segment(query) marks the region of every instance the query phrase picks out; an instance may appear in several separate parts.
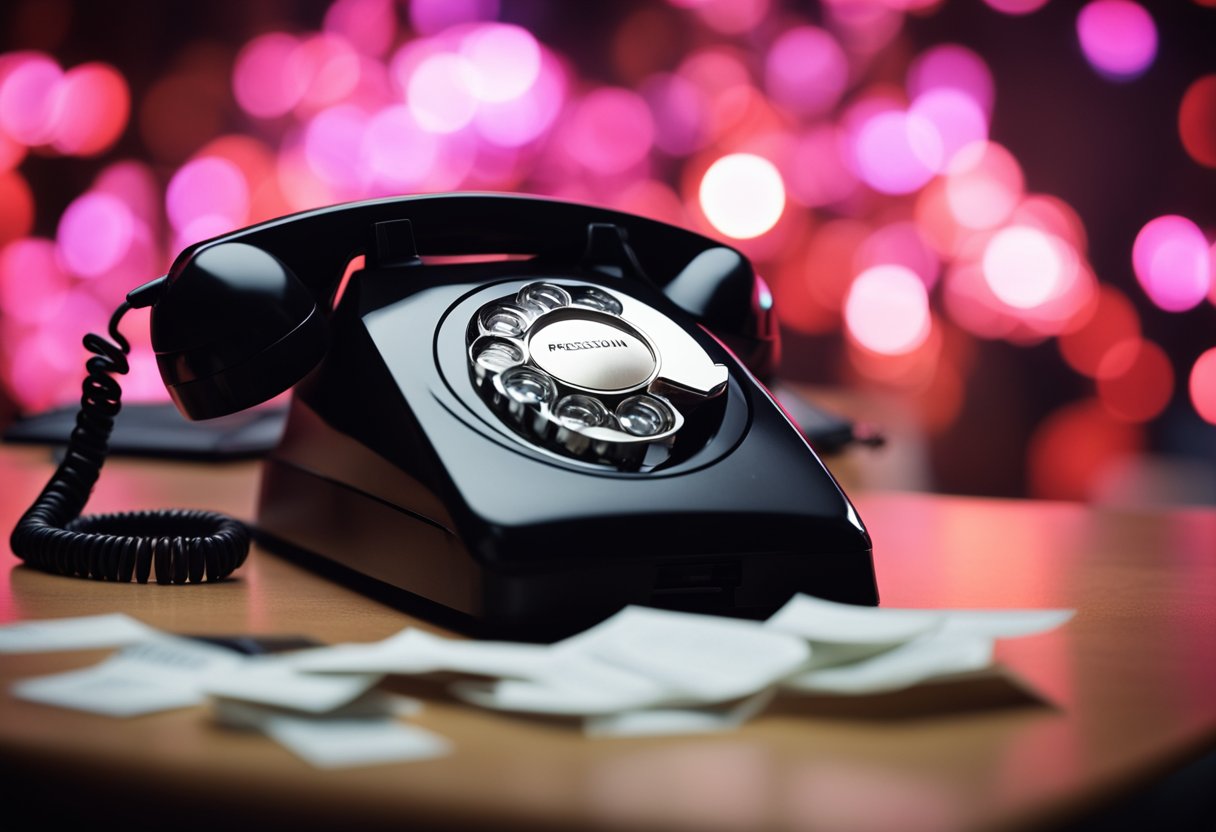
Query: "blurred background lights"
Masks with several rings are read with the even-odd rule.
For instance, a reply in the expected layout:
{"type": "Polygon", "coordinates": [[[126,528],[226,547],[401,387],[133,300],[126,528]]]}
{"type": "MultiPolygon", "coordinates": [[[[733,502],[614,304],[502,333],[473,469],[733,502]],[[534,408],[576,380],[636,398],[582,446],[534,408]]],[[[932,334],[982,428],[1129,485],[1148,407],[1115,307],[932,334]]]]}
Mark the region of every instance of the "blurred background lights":
{"type": "Polygon", "coordinates": [[[1083,53],[1095,70],[1107,77],[1117,80],[1133,79],[1144,73],[1153,62],[1157,51],[1157,30],[1151,15],[1140,5],[1130,0],[1092,0],[1079,12],[1076,23],[1077,34],[1083,53]]]}
{"type": "Polygon", "coordinates": [[[923,282],[914,272],[902,266],[880,264],[859,274],[853,283],[845,303],[844,313],[849,335],[869,350],[888,355],[898,355],[911,352],[925,342],[930,333],[930,319],[927,293],[923,282]]]}
{"type": "Polygon", "coordinates": [[[996,10],[1011,15],[1019,15],[1028,14],[1037,10],[1045,5],[1049,0],[983,0],[987,5],[996,10]]]}
{"type": "Polygon", "coordinates": [[[133,241],[135,221],[126,205],[117,197],[103,193],[88,192],[68,205],[60,220],[58,231],[58,249],[63,261],[72,272],[83,277],[95,277],[113,268],[128,251],[133,241]]]}
{"type": "Polygon", "coordinates": [[[482,101],[497,102],[506,101],[519,97],[535,84],[540,72],[540,49],[534,37],[527,31],[517,26],[498,24],[489,24],[477,28],[464,38],[460,50],[478,76],[474,94],[482,101]]]}
{"type": "Polygon", "coordinates": [[[1195,162],[1209,168],[1216,168],[1216,73],[1197,78],[1187,89],[1180,105],[1178,124],[1181,141],[1187,152],[1195,162]]]}
{"type": "Polygon", "coordinates": [[[480,92],[480,77],[472,64],[460,54],[442,52],[423,59],[414,70],[408,82],[406,98],[409,107],[420,126],[434,133],[452,133],[468,125],[474,117],[480,92]]]}
{"type": "MultiPolygon", "coordinates": [[[[588,202],[690,228],[738,247],[769,280],[785,341],[781,377],[876,394],[930,442],[932,474],[946,490],[1098,500],[1105,472],[1146,452],[1190,453],[1216,465],[1216,326],[1216,207],[1203,200],[1216,166],[1216,82],[1206,49],[1216,31],[1216,0],[1171,4],[1110,0],[1050,4],[1045,0],[824,0],[811,4],[732,0],[583,4],[528,0],[344,0],[196,10],[197,31],[154,4],[135,26],[115,10],[74,0],[13,0],[0,25],[0,417],[78,399],[81,333],[101,326],[129,288],[165,271],[182,247],[240,226],[341,201],[451,190],[518,191],[588,202]],[[152,44],[140,34],[155,24],[166,35],[152,44]],[[992,455],[993,437],[1018,451],[992,455]]],[[[163,400],[144,314],[123,321],[133,342],[130,397],[163,400]]]]}
{"type": "Polygon", "coordinates": [[[1135,238],[1132,254],[1133,267],[1137,278],[1148,297],[1158,306],[1167,311],[1178,312],[1193,308],[1206,298],[1212,279],[1212,266],[1209,245],[1201,229],[1192,221],[1182,216],[1166,215],[1152,220],[1145,225],[1135,238]]]}
{"type": "Polygon", "coordinates": [[[1006,304],[1021,309],[1031,309],[1043,304],[1060,293],[1067,282],[1069,269],[1076,267],[1065,243],[1039,230],[1023,226],[1013,226],[997,232],[985,247],[982,260],[984,277],[994,294],[1006,304]]]}
{"type": "Polygon", "coordinates": [[[917,190],[927,183],[941,164],[943,156],[942,142],[932,123],[924,117],[898,110],[887,110],[871,116],[862,123],[854,139],[854,159],[859,177],[875,190],[887,194],[906,194],[917,190]]]}
{"type": "Polygon", "coordinates": [[[1189,381],[1189,392],[1190,398],[1198,414],[1207,422],[1216,425],[1216,347],[1204,352],[1196,361],[1191,371],[1189,381]]]}
{"type": "Polygon", "coordinates": [[[577,103],[563,133],[567,152],[584,167],[603,175],[618,174],[641,162],[648,155],[653,140],[654,130],[649,110],[644,100],[637,93],[621,88],[601,88],[590,93],[577,103]]]}
{"type": "Polygon", "coordinates": [[[906,84],[909,97],[915,99],[932,90],[941,88],[952,89],[967,95],[986,113],[991,113],[994,105],[994,83],[991,72],[983,59],[971,49],[957,44],[945,44],[929,48],[913,59],[907,71],[906,84]]]}
{"type": "Polygon", "coordinates": [[[818,115],[834,107],[845,90],[849,79],[849,66],[846,54],[830,33],[818,27],[804,26],[789,29],[777,38],[766,57],[765,68],[765,86],[774,102],[793,113],[804,116],[818,115]]]}
{"type": "Polygon", "coordinates": [[[785,189],[781,174],[769,160],[752,154],[740,153],[725,156],[714,162],[705,173],[699,188],[699,199],[701,208],[708,220],[718,232],[737,239],[746,239],[756,237],[770,230],[780,218],[785,206],[785,189]]]}

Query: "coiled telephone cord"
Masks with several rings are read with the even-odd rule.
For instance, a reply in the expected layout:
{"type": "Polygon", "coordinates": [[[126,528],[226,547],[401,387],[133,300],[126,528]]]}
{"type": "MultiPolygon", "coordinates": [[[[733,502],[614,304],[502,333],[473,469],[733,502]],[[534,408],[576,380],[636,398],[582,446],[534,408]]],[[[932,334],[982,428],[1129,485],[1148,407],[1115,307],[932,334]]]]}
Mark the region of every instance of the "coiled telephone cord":
{"type": "Polygon", "coordinates": [[[121,408],[121,389],[116,376],[128,373],[130,344],[118,331],[118,323],[132,305],[124,301],[109,321],[110,341],[95,333],[88,333],[82,343],[94,356],[86,361],[87,375],[82,384],[81,406],[61,464],[34,503],[14,528],[10,541],[13,552],[33,568],[58,574],[112,581],[146,583],[151,575],[159,584],[215,582],[225,578],[245,561],[250,544],[248,529],[237,520],[218,513],[192,510],[141,511],[81,516],[105,460],[114,420],[121,408]]]}

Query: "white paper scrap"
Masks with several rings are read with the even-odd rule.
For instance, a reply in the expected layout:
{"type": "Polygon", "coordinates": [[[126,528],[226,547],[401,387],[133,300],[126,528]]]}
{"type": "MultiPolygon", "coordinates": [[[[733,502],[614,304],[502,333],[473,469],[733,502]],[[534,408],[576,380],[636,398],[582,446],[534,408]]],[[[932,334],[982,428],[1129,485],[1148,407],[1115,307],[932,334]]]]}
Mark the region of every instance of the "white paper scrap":
{"type": "Polygon", "coordinates": [[[935,678],[984,669],[993,663],[993,640],[987,637],[931,633],[869,658],[849,664],[813,669],[792,676],[782,681],[785,688],[805,692],[851,695],[882,693],[903,689],[935,678]]]}
{"type": "Polygon", "coordinates": [[[205,701],[203,681],[213,674],[223,673],[245,661],[243,657],[228,650],[185,639],[161,637],[127,647],[99,664],[84,669],[19,681],[10,688],[14,696],[31,701],[116,717],[126,717],[198,705],[205,701]]]}
{"type": "Polygon", "coordinates": [[[382,677],[376,674],[319,675],[298,671],[287,657],[270,656],[249,659],[237,666],[203,680],[203,690],[214,696],[237,699],[311,713],[323,713],[349,704],[379,682],[382,677]]]}
{"type": "Polygon", "coordinates": [[[993,609],[989,610],[952,610],[947,613],[947,619],[942,628],[942,633],[954,633],[993,638],[1012,638],[1038,634],[1060,627],[1075,615],[1075,610],[1059,609],[993,609]]]}
{"type": "Polygon", "coordinates": [[[939,631],[992,638],[1010,638],[1041,633],[1062,625],[1074,615],[1074,611],[1061,609],[920,609],[872,607],[832,602],[799,593],[764,623],[768,627],[802,636],[814,643],[857,645],[894,646],[930,632],[939,631]]]}
{"type": "MultiPolygon", "coordinates": [[[[752,695],[806,663],[811,651],[805,640],[764,626],[754,621],[630,606],[591,629],[558,643],[554,648],[559,656],[583,655],[642,675],[671,689],[674,698],[698,702],[720,702],[752,695]]],[[[552,679],[546,667],[545,678],[552,679]]]]}
{"type": "Polygon", "coordinates": [[[313,718],[274,716],[267,719],[262,729],[266,734],[315,767],[329,769],[376,764],[434,759],[450,753],[452,746],[448,740],[423,728],[384,718],[313,718]]]}
{"type": "Polygon", "coordinates": [[[292,665],[301,670],[320,673],[348,673],[353,672],[408,675],[447,671],[494,677],[532,678],[541,666],[552,660],[552,654],[549,646],[523,643],[480,641],[446,638],[413,628],[408,628],[382,641],[369,644],[345,644],[302,651],[291,657],[292,665]]]}
{"type": "Polygon", "coordinates": [[[727,707],[708,707],[693,709],[660,708],[629,711],[590,717],[584,721],[584,734],[593,737],[628,737],[712,733],[719,733],[736,729],[763,711],[775,694],[775,689],[768,689],[727,707]]]}
{"type": "Polygon", "coordinates": [[[941,610],[881,608],[837,603],[798,593],[766,621],[765,626],[800,636],[813,642],[841,643],[855,645],[896,645],[943,626],[947,614],[941,610]]]}
{"type": "Polygon", "coordinates": [[[592,716],[661,706],[689,706],[731,701],[755,694],[806,664],[811,649],[803,639],[763,627],[758,622],[630,606],[595,627],[552,646],[552,659],[530,668],[536,677],[529,680],[503,680],[496,683],[458,683],[451,688],[456,696],[477,705],[495,709],[572,716],[592,716]]]}
{"type": "Polygon", "coordinates": [[[569,655],[560,659],[548,668],[547,679],[533,681],[509,679],[493,682],[457,682],[450,687],[454,695],[472,704],[491,709],[565,716],[584,716],[615,713],[622,710],[643,708],[666,702],[687,702],[688,697],[664,684],[632,670],[611,665],[589,656],[569,655]]]}
{"type": "Polygon", "coordinates": [[[123,613],[106,614],[58,619],[22,621],[0,626],[0,653],[29,653],[94,649],[118,647],[145,641],[158,636],[159,631],[123,613]]]}
{"type": "Polygon", "coordinates": [[[318,719],[341,718],[346,719],[407,718],[415,716],[423,710],[423,703],[418,699],[378,690],[372,690],[350,703],[325,714],[305,715],[288,710],[235,699],[213,698],[211,708],[216,722],[230,728],[261,730],[267,719],[274,716],[308,717],[318,719]]]}

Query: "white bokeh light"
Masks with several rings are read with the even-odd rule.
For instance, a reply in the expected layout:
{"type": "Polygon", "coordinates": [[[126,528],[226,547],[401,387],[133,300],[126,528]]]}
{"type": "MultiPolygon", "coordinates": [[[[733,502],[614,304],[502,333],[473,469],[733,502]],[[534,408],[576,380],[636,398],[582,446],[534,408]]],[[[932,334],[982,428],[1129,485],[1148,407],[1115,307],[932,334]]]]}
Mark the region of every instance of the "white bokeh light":
{"type": "Polygon", "coordinates": [[[781,217],[785,204],[785,187],[780,173],[770,161],[754,154],[738,153],[722,157],[713,163],[705,174],[700,185],[699,196],[702,209],[709,222],[721,233],[737,239],[748,239],[760,236],[770,230],[781,217]]]}

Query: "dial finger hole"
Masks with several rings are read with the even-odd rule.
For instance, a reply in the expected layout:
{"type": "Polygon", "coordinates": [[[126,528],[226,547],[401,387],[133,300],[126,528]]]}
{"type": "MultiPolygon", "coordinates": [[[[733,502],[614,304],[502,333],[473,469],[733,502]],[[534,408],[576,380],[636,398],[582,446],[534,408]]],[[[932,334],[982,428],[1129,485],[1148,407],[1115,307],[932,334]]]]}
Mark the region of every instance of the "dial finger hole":
{"type": "Polygon", "coordinates": [[[521,404],[537,406],[551,402],[556,398],[557,391],[554,382],[548,376],[527,367],[515,367],[504,372],[500,377],[503,390],[512,400],[521,404]]]}
{"type": "Polygon", "coordinates": [[[645,395],[639,395],[623,400],[616,410],[616,415],[622,429],[631,435],[645,437],[658,435],[670,429],[674,423],[674,416],[669,406],[656,397],[645,395]]]}
{"type": "Polygon", "coordinates": [[[484,337],[473,344],[473,352],[474,360],[478,367],[488,372],[498,373],[510,367],[523,363],[524,357],[523,350],[520,345],[505,339],[496,337],[484,337]]]}
{"type": "Polygon", "coordinates": [[[579,394],[572,394],[560,399],[555,408],[555,413],[558,419],[565,425],[572,428],[587,428],[605,425],[612,419],[611,414],[599,400],[593,397],[579,394]]]}
{"type": "Polygon", "coordinates": [[[513,306],[499,305],[483,311],[480,317],[481,326],[489,334],[511,337],[520,337],[528,327],[528,317],[524,310],[513,306]]]}
{"type": "Polygon", "coordinates": [[[541,282],[527,285],[518,292],[516,300],[524,307],[533,310],[538,314],[569,305],[571,301],[571,296],[565,289],[554,284],[541,282]]]}
{"type": "Polygon", "coordinates": [[[585,286],[572,295],[572,302],[577,305],[593,309],[613,315],[620,315],[622,311],[622,304],[614,297],[605,291],[585,286]]]}

